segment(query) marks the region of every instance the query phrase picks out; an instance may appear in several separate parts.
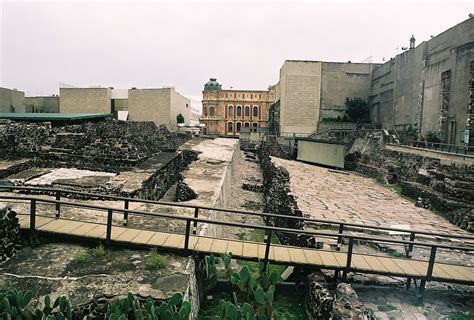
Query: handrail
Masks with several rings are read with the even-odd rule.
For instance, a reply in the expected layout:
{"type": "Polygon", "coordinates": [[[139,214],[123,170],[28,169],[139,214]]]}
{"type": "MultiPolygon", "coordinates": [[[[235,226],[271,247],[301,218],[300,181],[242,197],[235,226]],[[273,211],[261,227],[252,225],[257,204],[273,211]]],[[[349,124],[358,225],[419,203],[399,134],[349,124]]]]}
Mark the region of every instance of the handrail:
{"type": "Polygon", "coordinates": [[[473,155],[467,153],[474,152],[474,146],[470,146],[466,144],[452,144],[433,142],[413,140],[407,140],[400,143],[400,145],[407,146],[424,149],[454,154],[473,155]]]}
{"type": "Polygon", "coordinates": [[[439,244],[389,238],[383,238],[379,237],[343,234],[332,232],[311,231],[298,229],[261,225],[215,220],[199,218],[155,212],[151,213],[145,211],[105,207],[107,206],[94,205],[83,203],[63,201],[30,196],[26,197],[0,195],[0,199],[26,199],[31,201],[65,205],[75,207],[101,210],[106,211],[113,210],[111,211],[126,212],[138,215],[162,218],[169,218],[186,221],[206,223],[228,226],[256,229],[277,231],[282,232],[304,234],[338,238],[336,237],[358,240],[364,240],[403,244],[428,247],[435,247],[455,250],[468,251],[474,251],[474,247],[454,246],[439,244]]]}
{"type": "MultiPolygon", "coordinates": [[[[198,213],[199,209],[196,207],[194,217],[157,213],[152,213],[143,211],[126,209],[117,209],[108,207],[75,202],[69,202],[58,200],[46,199],[39,197],[29,196],[25,197],[17,196],[0,195],[0,199],[9,199],[30,200],[30,232],[33,234],[36,230],[36,206],[37,202],[52,203],[58,208],[62,205],[107,211],[106,235],[105,240],[106,246],[109,246],[112,239],[113,215],[114,210],[126,214],[133,214],[163,218],[168,218],[186,221],[186,227],[184,237],[184,249],[186,253],[190,250],[189,245],[191,233],[191,222],[196,228],[197,222],[212,224],[264,230],[265,234],[264,243],[265,243],[264,268],[267,268],[271,246],[272,232],[280,232],[316,235],[328,237],[347,238],[349,241],[346,258],[346,263],[345,267],[336,268],[336,274],[340,268],[343,272],[341,277],[345,280],[348,273],[352,270],[356,270],[351,266],[353,252],[354,240],[377,241],[385,243],[391,243],[407,245],[412,248],[414,246],[421,246],[431,248],[426,274],[421,276],[420,291],[424,290],[427,281],[432,281],[436,255],[438,248],[463,251],[474,251],[474,247],[451,246],[433,243],[427,243],[411,240],[398,240],[390,238],[383,238],[368,236],[351,235],[338,233],[310,231],[262,225],[246,224],[236,222],[222,221],[198,218],[198,213]]],[[[407,285],[412,280],[409,276],[407,285]]]]}
{"type": "Polygon", "coordinates": [[[147,203],[168,206],[187,208],[197,208],[200,210],[209,210],[259,216],[263,217],[296,220],[308,222],[312,222],[323,223],[331,225],[336,225],[378,230],[401,232],[408,234],[417,234],[448,238],[470,240],[474,240],[474,236],[464,235],[457,235],[442,233],[431,232],[422,230],[395,228],[354,223],[337,220],[319,219],[314,218],[298,217],[285,215],[265,213],[247,210],[242,210],[222,208],[218,208],[198,205],[159,201],[124,197],[118,196],[97,194],[64,189],[15,186],[0,186],[0,189],[33,190],[39,191],[56,192],[56,199],[59,200],[61,193],[71,193],[79,195],[85,195],[94,198],[101,198],[125,201],[125,209],[128,209],[129,202],[147,203]]]}

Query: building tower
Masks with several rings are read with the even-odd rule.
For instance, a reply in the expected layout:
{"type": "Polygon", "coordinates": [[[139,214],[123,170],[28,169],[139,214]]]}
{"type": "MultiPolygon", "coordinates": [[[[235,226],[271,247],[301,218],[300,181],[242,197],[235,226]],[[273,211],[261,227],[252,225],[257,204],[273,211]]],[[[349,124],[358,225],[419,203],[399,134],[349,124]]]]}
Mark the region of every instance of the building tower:
{"type": "Polygon", "coordinates": [[[416,40],[412,34],[412,37],[410,39],[410,45],[409,49],[415,49],[415,42],[416,40]]]}

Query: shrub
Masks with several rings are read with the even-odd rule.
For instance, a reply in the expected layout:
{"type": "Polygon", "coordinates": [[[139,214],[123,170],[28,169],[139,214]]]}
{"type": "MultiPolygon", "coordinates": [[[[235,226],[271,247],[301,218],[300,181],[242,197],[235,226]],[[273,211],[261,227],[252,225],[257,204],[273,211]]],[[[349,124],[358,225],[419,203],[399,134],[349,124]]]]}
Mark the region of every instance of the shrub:
{"type": "Polygon", "coordinates": [[[352,121],[361,122],[368,122],[370,119],[370,111],[369,106],[366,100],[363,99],[358,97],[355,97],[351,98],[346,98],[345,106],[346,106],[347,111],[346,111],[349,117],[352,121]]]}
{"type": "Polygon", "coordinates": [[[82,249],[78,251],[74,254],[73,260],[78,263],[82,263],[90,261],[91,258],[89,253],[85,250],[82,249]]]}
{"type": "Polygon", "coordinates": [[[102,244],[99,244],[98,246],[94,248],[93,253],[94,256],[97,257],[104,257],[108,253],[102,244]]]}
{"type": "Polygon", "coordinates": [[[146,265],[147,269],[154,270],[159,270],[165,268],[167,264],[166,258],[162,255],[158,253],[156,249],[152,249],[148,258],[146,265]]]}
{"type": "Polygon", "coordinates": [[[176,120],[177,118],[177,122],[178,124],[180,123],[184,123],[185,121],[184,117],[181,113],[177,115],[176,120]]]}

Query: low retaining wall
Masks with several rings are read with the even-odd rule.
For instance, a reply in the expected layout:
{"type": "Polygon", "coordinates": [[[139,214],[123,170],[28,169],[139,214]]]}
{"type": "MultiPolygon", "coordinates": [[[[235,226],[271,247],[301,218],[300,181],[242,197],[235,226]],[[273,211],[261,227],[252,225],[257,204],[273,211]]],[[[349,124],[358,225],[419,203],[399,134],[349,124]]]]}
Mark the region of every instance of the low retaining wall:
{"type": "Polygon", "coordinates": [[[457,154],[420,148],[390,144],[386,144],[386,149],[388,150],[412,154],[424,157],[428,157],[440,160],[441,165],[453,165],[474,166],[474,156],[470,155],[457,154]]]}
{"type": "MultiPolygon", "coordinates": [[[[212,207],[221,208],[225,208],[227,204],[228,197],[231,196],[231,192],[232,180],[234,176],[235,169],[237,165],[237,160],[239,156],[240,148],[240,144],[237,144],[232,156],[230,163],[226,167],[224,176],[221,182],[220,188],[216,200],[211,205],[212,207]]],[[[205,230],[200,234],[207,235],[213,237],[219,237],[223,236],[222,226],[214,224],[209,224],[205,230]]],[[[212,211],[209,215],[209,220],[224,220],[224,213],[217,211],[212,211]]]]}

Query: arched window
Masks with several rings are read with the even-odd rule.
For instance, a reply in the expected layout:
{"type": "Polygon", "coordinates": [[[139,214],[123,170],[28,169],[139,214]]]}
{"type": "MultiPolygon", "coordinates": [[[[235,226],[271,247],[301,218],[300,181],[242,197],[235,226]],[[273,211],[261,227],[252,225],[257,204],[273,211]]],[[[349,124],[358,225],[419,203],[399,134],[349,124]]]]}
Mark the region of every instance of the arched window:
{"type": "Polygon", "coordinates": [[[249,117],[250,115],[250,106],[245,106],[245,117],[249,117]]]}
{"type": "Polygon", "coordinates": [[[208,115],[207,110],[207,108],[203,108],[203,116],[207,116],[208,115]]]}
{"type": "Polygon", "coordinates": [[[227,127],[227,131],[228,133],[232,133],[233,129],[233,124],[232,122],[228,122],[227,127]]]}
{"type": "Polygon", "coordinates": [[[209,116],[211,116],[211,117],[215,115],[214,112],[214,107],[210,107],[209,110],[209,116]]]}
{"type": "Polygon", "coordinates": [[[241,117],[242,115],[242,108],[241,106],[237,106],[237,108],[236,113],[237,117],[241,117]]]}
{"type": "Polygon", "coordinates": [[[233,107],[234,106],[230,105],[228,107],[228,117],[232,117],[233,115],[233,107]]]}
{"type": "Polygon", "coordinates": [[[258,127],[258,123],[255,122],[252,124],[253,128],[257,128],[258,127]]]}
{"type": "Polygon", "coordinates": [[[240,132],[241,128],[241,123],[239,122],[237,122],[236,127],[236,131],[239,132],[240,132]]]}
{"type": "Polygon", "coordinates": [[[244,125],[245,128],[249,128],[250,127],[250,123],[249,122],[245,122],[244,125]]]}
{"type": "Polygon", "coordinates": [[[258,106],[254,106],[253,109],[253,115],[254,117],[258,117],[258,106]]]}

